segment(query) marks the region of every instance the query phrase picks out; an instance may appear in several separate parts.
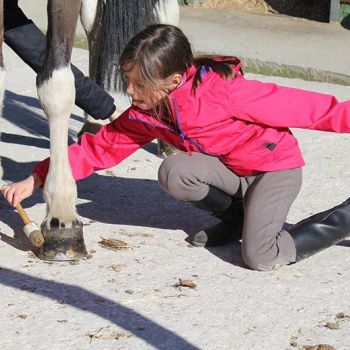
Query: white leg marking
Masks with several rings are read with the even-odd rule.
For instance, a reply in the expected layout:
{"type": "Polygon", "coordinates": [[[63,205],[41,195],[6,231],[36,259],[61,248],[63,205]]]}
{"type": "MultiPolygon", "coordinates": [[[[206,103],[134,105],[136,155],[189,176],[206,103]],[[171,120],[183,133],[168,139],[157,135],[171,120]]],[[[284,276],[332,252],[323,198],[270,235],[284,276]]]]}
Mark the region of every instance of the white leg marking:
{"type": "Polygon", "coordinates": [[[93,28],[96,15],[97,7],[98,0],[83,0],[82,3],[80,12],[80,16],[81,22],[87,34],[88,33],[93,29],[91,28],[93,28]]]}
{"type": "Polygon", "coordinates": [[[178,0],[159,0],[156,5],[155,11],[158,16],[160,23],[167,24],[169,24],[177,26],[179,23],[179,7],[178,0]]]}
{"type": "Polygon", "coordinates": [[[38,90],[38,95],[42,106],[48,118],[50,131],[50,166],[48,176],[42,193],[47,204],[47,216],[46,218],[48,226],[52,218],[57,218],[62,222],[66,224],[71,222],[76,219],[75,201],[77,196],[76,185],[72,175],[68,159],[67,145],[68,135],[68,124],[75,97],[74,77],[69,66],[54,71],[51,78],[43,83],[43,84],[38,90]]]}

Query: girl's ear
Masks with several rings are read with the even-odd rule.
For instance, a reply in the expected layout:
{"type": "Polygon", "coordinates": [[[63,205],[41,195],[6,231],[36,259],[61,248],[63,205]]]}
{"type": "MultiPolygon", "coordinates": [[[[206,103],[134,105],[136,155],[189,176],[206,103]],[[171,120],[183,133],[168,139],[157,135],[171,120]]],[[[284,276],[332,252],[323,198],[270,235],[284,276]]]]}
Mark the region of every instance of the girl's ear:
{"type": "Polygon", "coordinates": [[[181,81],[182,83],[182,75],[178,73],[176,73],[173,75],[173,79],[172,79],[174,84],[178,85],[176,86],[180,85],[181,81]]]}
{"type": "Polygon", "coordinates": [[[182,81],[182,75],[178,73],[173,74],[170,78],[170,90],[172,90],[178,87],[182,81]]]}
{"type": "Polygon", "coordinates": [[[182,80],[182,75],[178,73],[176,73],[172,75],[167,79],[167,86],[166,88],[167,92],[170,92],[174,90],[181,84],[182,80]]]}

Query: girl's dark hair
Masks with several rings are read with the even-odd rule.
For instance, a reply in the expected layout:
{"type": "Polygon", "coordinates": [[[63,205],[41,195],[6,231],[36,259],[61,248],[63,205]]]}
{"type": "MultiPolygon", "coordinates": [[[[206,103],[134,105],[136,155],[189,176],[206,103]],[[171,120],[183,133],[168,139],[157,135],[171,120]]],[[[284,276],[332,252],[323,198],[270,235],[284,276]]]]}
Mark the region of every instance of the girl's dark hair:
{"type": "MultiPolygon", "coordinates": [[[[200,56],[193,58],[192,63],[196,68],[196,72],[193,81],[192,88],[192,92],[195,92],[197,86],[201,83],[203,74],[212,71],[218,74],[222,77],[226,79],[232,78],[236,76],[236,71],[232,68],[238,66],[240,61],[237,57],[221,56],[212,56],[208,55],[206,56],[200,56]]],[[[239,72],[243,75],[242,67],[239,67],[239,72]]]]}
{"type": "Polygon", "coordinates": [[[232,68],[238,64],[239,60],[234,57],[226,57],[204,56],[194,58],[189,41],[182,31],[176,26],[161,24],[149,26],[134,36],[129,42],[123,51],[120,61],[121,70],[128,63],[133,63],[137,64],[140,70],[140,76],[143,81],[151,86],[155,86],[154,79],[164,79],[175,73],[183,74],[192,64],[196,67],[196,71],[192,87],[193,93],[201,82],[203,73],[204,72],[214,71],[222,77],[228,79],[235,76],[235,72],[232,68]]]}

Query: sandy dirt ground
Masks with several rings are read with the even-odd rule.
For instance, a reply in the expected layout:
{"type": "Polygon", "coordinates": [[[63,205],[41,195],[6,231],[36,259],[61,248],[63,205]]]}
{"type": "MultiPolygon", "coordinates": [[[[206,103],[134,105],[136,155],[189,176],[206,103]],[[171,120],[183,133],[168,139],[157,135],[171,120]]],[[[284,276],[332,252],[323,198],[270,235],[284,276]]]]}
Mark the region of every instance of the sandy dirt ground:
{"type": "MultiPolygon", "coordinates": [[[[346,241],[299,263],[270,272],[255,272],[246,268],[241,260],[239,243],[213,249],[192,248],[187,242],[188,236],[215,222],[208,214],[172,199],[157,184],[157,169],[162,160],[155,156],[156,144],[151,144],[137,152],[118,167],[99,172],[78,183],[77,209],[85,226],[84,233],[90,258],[82,261],[57,263],[40,261],[22,233],[22,226],[17,214],[0,198],[0,345],[3,350],[124,349],[203,349],[207,350],[256,349],[280,350],[285,349],[330,349],[345,350],[350,348],[350,288],[350,243],[346,241]],[[124,249],[116,250],[107,249],[99,243],[104,237],[125,241],[124,249]],[[179,285],[179,279],[192,281],[186,286],[179,285]]],[[[15,181],[24,178],[31,170],[34,164],[48,155],[48,127],[36,98],[35,75],[9,49],[5,48],[7,67],[6,97],[1,125],[2,134],[0,144],[6,178],[15,181]]],[[[296,130],[307,163],[303,188],[290,213],[288,220],[294,222],[345,200],[350,192],[350,141],[349,136],[296,130]]],[[[341,100],[350,97],[350,87],[275,78],[251,77],[336,94],[341,100]]],[[[32,219],[40,224],[46,209],[39,191],[34,196],[23,203],[32,219]]],[[[70,142],[74,141],[82,123],[82,111],[75,107],[70,123],[70,142]]],[[[75,50],[73,62],[86,71],[88,58],[85,50],[75,50]]]]}
{"type": "Polygon", "coordinates": [[[194,7],[199,8],[227,9],[230,9],[246,11],[250,11],[250,12],[266,14],[272,11],[271,7],[263,0],[208,0],[202,3],[193,5],[194,7]]]}

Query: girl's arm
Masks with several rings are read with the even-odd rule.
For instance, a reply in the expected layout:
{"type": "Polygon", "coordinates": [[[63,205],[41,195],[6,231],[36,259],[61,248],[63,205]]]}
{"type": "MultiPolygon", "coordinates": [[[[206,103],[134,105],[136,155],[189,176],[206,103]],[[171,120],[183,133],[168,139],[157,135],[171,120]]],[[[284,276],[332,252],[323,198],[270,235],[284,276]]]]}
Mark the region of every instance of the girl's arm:
{"type": "Polygon", "coordinates": [[[290,128],[299,128],[339,132],[350,132],[350,101],[340,102],[334,96],[305,90],[280,86],[272,83],[265,83],[254,80],[248,80],[240,76],[235,79],[230,80],[224,83],[228,85],[226,99],[227,103],[227,107],[234,116],[240,119],[255,123],[273,127],[290,128]]]}
{"type": "MultiPolygon", "coordinates": [[[[127,119],[128,111],[127,111],[112,123],[105,126],[95,135],[86,133],[81,137],[80,143],[76,143],[70,146],[68,150],[70,163],[74,179],[78,180],[86,177],[95,171],[112,167],[120,162],[143,145],[153,140],[154,136],[152,130],[143,124],[130,121],[127,119]]],[[[38,187],[44,184],[49,168],[49,157],[36,165],[33,173],[25,179],[19,182],[3,186],[1,191],[5,198],[11,205],[16,206],[23,200],[31,196],[38,187]]]]}
{"type": "MultiPolygon", "coordinates": [[[[79,142],[68,147],[68,154],[73,176],[75,180],[83,179],[96,171],[109,168],[119,163],[145,144],[150,142],[156,137],[153,129],[144,124],[135,122],[128,119],[129,109],[113,122],[105,126],[95,135],[87,133],[83,134],[79,142]]],[[[49,157],[36,165],[34,170],[40,177],[43,183],[45,181],[49,167],[49,157]]]]}

